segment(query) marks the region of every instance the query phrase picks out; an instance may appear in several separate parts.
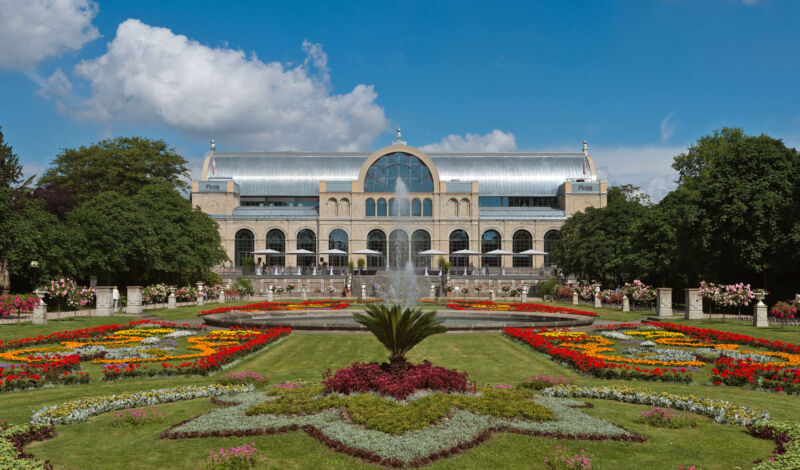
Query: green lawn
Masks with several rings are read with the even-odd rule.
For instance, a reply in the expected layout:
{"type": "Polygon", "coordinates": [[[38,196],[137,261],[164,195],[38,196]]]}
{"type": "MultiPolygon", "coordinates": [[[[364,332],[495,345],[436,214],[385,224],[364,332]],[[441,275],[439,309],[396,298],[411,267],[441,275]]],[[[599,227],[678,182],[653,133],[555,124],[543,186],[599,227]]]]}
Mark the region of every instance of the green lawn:
{"type": "MultiPolygon", "coordinates": [[[[652,428],[636,423],[636,416],[646,407],[601,400],[590,400],[596,407],[585,412],[611,421],[647,437],[646,443],[559,440],[501,433],[482,445],[459,456],[434,463],[431,469],[482,468],[542,468],[542,458],[551,455],[558,444],[574,452],[584,449],[595,458],[597,469],[675,468],[696,465],[698,469],[750,468],[752,460],[768,457],[775,443],[750,437],[739,427],[718,425],[705,418],[696,429],[670,430],[652,428]]],[[[266,468],[294,469],[325,468],[379,468],[330,450],[302,432],[262,437],[161,440],[158,435],[170,425],[196,416],[213,408],[208,398],[159,406],[167,417],[166,423],[124,428],[111,427],[111,414],[100,415],[82,424],[57,426],[57,439],[29,445],[27,449],[39,457],[50,459],[58,469],[159,468],[195,469],[210,450],[253,442],[270,458],[266,468]]],[[[449,334],[430,337],[411,352],[410,357],[414,363],[426,359],[436,364],[469,372],[471,378],[479,383],[520,383],[527,375],[542,374],[571,377],[584,385],[613,384],[635,386],[650,390],[699,395],[768,410],[777,419],[797,419],[800,397],[731,387],[713,387],[701,376],[692,384],[644,382],[604,381],[579,375],[520,344],[496,334],[449,334]]],[[[235,364],[231,370],[252,370],[271,375],[271,384],[289,380],[320,380],[324,372],[356,362],[382,361],[385,357],[384,349],[371,335],[296,333],[235,364]]],[[[177,385],[213,383],[214,377],[133,380],[107,383],[95,379],[88,385],[49,388],[3,394],[0,403],[0,417],[15,423],[26,423],[32,411],[44,406],[80,397],[103,395],[128,390],[145,390],[177,385]]],[[[120,316],[112,318],[83,318],[49,322],[46,326],[8,325],[0,327],[0,339],[7,340],[68,329],[125,322],[130,318],[120,316]]],[[[710,321],[686,321],[693,326],[713,328],[796,343],[800,342],[800,329],[778,328],[758,329],[732,322],[710,321]]],[[[151,312],[177,320],[191,318],[206,306],[151,312]]]]}

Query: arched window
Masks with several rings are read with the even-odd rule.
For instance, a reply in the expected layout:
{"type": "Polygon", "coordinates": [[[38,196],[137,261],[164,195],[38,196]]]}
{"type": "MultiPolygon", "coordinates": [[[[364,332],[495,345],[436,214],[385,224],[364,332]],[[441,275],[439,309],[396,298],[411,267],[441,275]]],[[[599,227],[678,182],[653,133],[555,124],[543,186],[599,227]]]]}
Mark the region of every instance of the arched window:
{"type": "Polygon", "coordinates": [[[272,229],[268,231],[266,238],[266,248],[280,252],[281,254],[266,255],[266,262],[268,266],[285,266],[285,257],[283,254],[285,251],[285,235],[280,229],[272,229]]]}
{"type": "Polygon", "coordinates": [[[420,217],[422,214],[422,204],[419,198],[414,198],[412,202],[411,209],[411,216],[416,217],[420,217]]]}
{"type": "Polygon", "coordinates": [[[404,268],[409,258],[409,238],[407,232],[401,229],[396,229],[390,233],[389,242],[389,251],[390,267],[391,269],[400,270],[404,268]]]}
{"type": "MultiPolygon", "coordinates": [[[[296,245],[298,250],[303,249],[316,253],[316,237],[314,232],[309,229],[303,229],[298,233],[296,245]]],[[[297,260],[298,266],[304,267],[314,265],[316,261],[315,257],[312,253],[308,255],[297,255],[297,260]]]]}
{"type": "Polygon", "coordinates": [[[337,200],[334,198],[330,198],[327,202],[327,209],[328,215],[334,216],[338,216],[338,207],[337,200]]]}
{"type": "Polygon", "coordinates": [[[398,204],[398,215],[402,217],[406,217],[410,216],[410,203],[409,199],[405,198],[400,198],[398,204]]]}
{"type": "Polygon", "coordinates": [[[417,230],[413,232],[411,239],[411,258],[415,266],[420,267],[430,267],[430,262],[431,256],[427,255],[419,255],[418,253],[431,249],[431,244],[430,235],[424,230],[417,230]]]}
{"type": "Polygon", "coordinates": [[[396,199],[394,198],[390,198],[388,202],[388,215],[391,217],[396,217],[397,215],[397,208],[396,199]]]}
{"type": "Polygon", "coordinates": [[[402,152],[395,152],[381,157],[375,161],[367,171],[364,183],[364,192],[395,193],[398,179],[404,185],[408,192],[433,192],[433,180],[430,170],[418,157],[402,152]]]}
{"type": "Polygon", "coordinates": [[[465,198],[464,197],[461,201],[458,214],[462,217],[470,217],[471,215],[471,203],[469,199],[465,198]]]}
{"type": "Polygon", "coordinates": [[[378,229],[376,229],[369,232],[367,236],[367,249],[377,251],[381,253],[380,255],[368,255],[367,258],[368,267],[381,268],[385,266],[386,256],[386,236],[384,232],[378,229]]]}
{"type": "Polygon", "coordinates": [[[350,203],[349,199],[345,198],[343,198],[339,200],[339,206],[338,215],[346,217],[350,216],[350,203]]]}
{"type": "Polygon", "coordinates": [[[366,201],[366,208],[365,213],[366,211],[366,217],[373,217],[376,215],[375,211],[376,209],[375,204],[375,200],[372,198],[368,198],[366,201]]]}
{"type": "MultiPolygon", "coordinates": [[[[526,230],[518,230],[513,234],[512,249],[513,253],[519,253],[527,250],[532,249],[532,235],[526,230]]],[[[513,255],[513,267],[532,267],[531,256],[527,255],[513,255]]]]}
{"type": "Polygon", "coordinates": [[[425,198],[423,202],[423,217],[432,217],[432,200],[428,198],[425,198]]]}
{"type": "MultiPolygon", "coordinates": [[[[335,229],[329,233],[329,238],[328,249],[337,249],[348,253],[348,243],[349,239],[347,233],[341,229],[335,229]]],[[[332,266],[346,266],[348,256],[346,255],[329,255],[329,264],[332,266]]]]}
{"type": "Polygon", "coordinates": [[[451,217],[455,217],[458,216],[458,201],[455,199],[449,199],[447,205],[447,215],[451,217]]]}
{"type": "Polygon", "coordinates": [[[453,255],[453,253],[460,250],[469,248],[469,235],[463,230],[458,229],[451,233],[449,239],[449,244],[450,262],[452,267],[463,267],[469,265],[469,256],[465,255],[453,255]]]}
{"type": "MultiPolygon", "coordinates": [[[[494,250],[501,249],[501,236],[496,230],[488,230],[483,233],[481,240],[481,252],[485,254],[486,253],[494,250]]],[[[490,255],[488,256],[482,256],[482,265],[493,267],[497,267],[501,266],[501,255],[490,255]]]]}
{"type": "Polygon", "coordinates": [[[386,217],[387,215],[387,204],[385,199],[381,198],[377,200],[377,216],[380,217],[386,217]]]}
{"type": "Polygon", "coordinates": [[[544,239],[544,251],[548,254],[544,256],[544,265],[548,267],[551,265],[550,256],[549,254],[555,246],[561,241],[561,233],[557,230],[550,230],[545,234],[544,239]]]}
{"type": "Polygon", "coordinates": [[[235,266],[242,266],[242,260],[246,258],[253,259],[254,243],[254,235],[249,229],[240,229],[235,236],[235,266]]]}

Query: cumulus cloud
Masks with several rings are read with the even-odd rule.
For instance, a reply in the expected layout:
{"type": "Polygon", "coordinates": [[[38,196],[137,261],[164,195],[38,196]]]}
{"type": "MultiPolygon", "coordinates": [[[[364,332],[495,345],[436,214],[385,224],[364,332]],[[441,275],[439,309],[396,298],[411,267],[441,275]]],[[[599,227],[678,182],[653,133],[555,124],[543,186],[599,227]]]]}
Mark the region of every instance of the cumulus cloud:
{"type": "Polygon", "coordinates": [[[596,163],[599,178],[608,181],[610,185],[632,184],[638,186],[656,202],[663,198],[667,193],[676,187],[677,173],[671,167],[674,157],[686,151],[688,144],[684,146],[665,146],[653,145],[604,147],[600,145],[590,149],[590,154],[596,163]]]}
{"type": "Polygon", "coordinates": [[[86,43],[99,37],[98,29],[91,23],[98,11],[96,3],[90,0],[0,0],[0,67],[27,70],[33,69],[42,60],[48,57],[61,55],[71,50],[78,50],[86,43]]]}
{"type": "Polygon", "coordinates": [[[464,136],[452,134],[442,138],[439,142],[422,146],[421,149],[426,152],[435,153],[462,152],[512,152],[516,151],[516,144],[514,135],[496,129],[484,135],[474,134],[468,133],[464,136]]]}
{"type": "Polygon", "coordinates": [[[88,82],[90,91],[73,112],[80,118],[100,122],[121,122],[168,126],[194,138],[216,138],[220,145],[240,148],[279,150],[333,150],[346,151],[367,150],[375,136],[389,127],[382,107],[376,104],[377,95],[372,86],[360,84],[347,94],[334,94],[331,89],[327,57],[321,45],[305,41],[302,46],[308,56],[303,64],[291,68],[277,62],[264,62],[239,50],[209,47],[164,28],[151,26],[130,18],[120,25],[104,56],[80,62],[75,68],[75,74],[88,82]]]}

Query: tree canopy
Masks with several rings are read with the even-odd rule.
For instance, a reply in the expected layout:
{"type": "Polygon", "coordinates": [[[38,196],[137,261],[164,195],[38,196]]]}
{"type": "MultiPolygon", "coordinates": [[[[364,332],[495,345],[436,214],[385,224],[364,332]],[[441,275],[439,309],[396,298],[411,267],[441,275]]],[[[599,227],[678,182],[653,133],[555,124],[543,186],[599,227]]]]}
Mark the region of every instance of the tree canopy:
{"type": "Polygon", "coordinates": [[[0,188],[9,188],[21,182],[22,176],[22,166],[19,162],[19,157],[13,151],[12,147],[5,143],[2,131],[2,127],[0,127],[0,188]]]}
{"type": "Polygon", "coordinates": [[[51,167],[43,174],[38,183],[41,186],[50,184],[67,189],[78,202],[83,202],[102,192],[116,192],[126,195],[133,195],[146,185],[155,184],[167,184],[176,189],[187,189],[189,173],[185,159],[179,155],[162,140],[152,140],[139,137],[118,137],[75,149],[65,148],[51,163],[51,167]]]}

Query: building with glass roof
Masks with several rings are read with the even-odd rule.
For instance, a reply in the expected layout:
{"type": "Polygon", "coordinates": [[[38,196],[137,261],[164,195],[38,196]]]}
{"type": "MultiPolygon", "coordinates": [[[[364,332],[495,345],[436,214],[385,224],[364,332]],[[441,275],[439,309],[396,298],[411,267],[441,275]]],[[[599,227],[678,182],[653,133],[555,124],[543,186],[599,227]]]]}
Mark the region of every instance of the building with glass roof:
{"type": "Polygon", "coordinates": [[[192,202],[218,222],[223,244],[234,266],[241,266],[244,258],[255,258],[268,266],[301,267],[324,263],[336,267],[363,257],[372,270],[402,267],[409,261],[419,268],[436,266],[437,257],[420,253],[430,250],[442,251],[453,266],[509,270],[522,272],[549,266],[549,257],[520,254],[530,249],[546,252],[560,239],[559,228],[569,216],[588,207],[605,207],[607,183],[599,180],[585,141],[581,153],[427,153],[401,142],[399,129],[396,143],[372,153],[273,152],[216,152],[213,144],[205,158],[201,178],[192,184],[192,202]],[[265,249],[275,250],[273,254],[252,254],[265,249]],[[335,248],[345,254],[324,253],[335,248]],[[455,254],[460,250],[470,250],[474,254],[455,254]],[[498,249],[507,254],[487,254],[498,249]],[[290,254],[302,249],[309,253],[290,254]]]}

